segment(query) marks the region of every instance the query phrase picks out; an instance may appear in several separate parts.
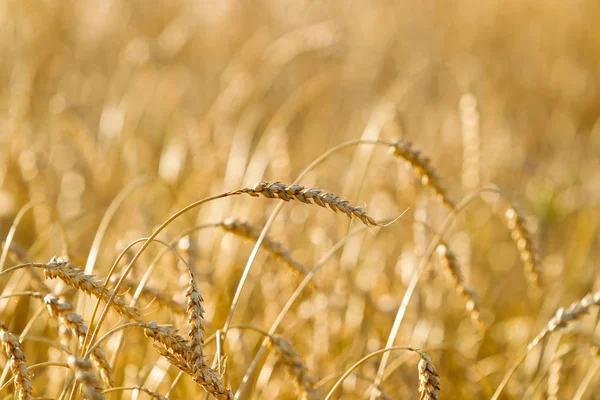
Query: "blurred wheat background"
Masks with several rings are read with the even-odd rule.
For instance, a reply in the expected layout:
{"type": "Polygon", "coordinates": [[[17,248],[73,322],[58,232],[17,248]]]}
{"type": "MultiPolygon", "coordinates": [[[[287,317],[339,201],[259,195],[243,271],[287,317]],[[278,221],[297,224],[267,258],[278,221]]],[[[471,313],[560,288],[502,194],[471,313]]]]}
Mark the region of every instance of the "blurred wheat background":
{"type": "MultiPolygon", "coordinates": [[[[262,180],[291,184],[315,158],[349,140],[405,140],[430,159],[449,198],[458,203],[471,194],[474,198],[443,232],[443,249],[452,249],[465,280],[454,284],[439,246],[420,276],[393,344],[418,348],[429,355],[439,375],[440,399],[489,399],[511,368],[523,357],[498,397],[504,399],[596,399],[600,378],[598,298],[563,316],[554,312],[599,289],[600,142],[600,3],[594,0],[556,1],[280,1],[4,0],[0,4],[0,234],[4,244],[0,270],[28,262],[46,263],[56,255],[104,281],[117,257],[131,242],[145,237],[177,210],[203,197],[249,187],[262,180]],[[542,287],[530,286],[522,260],[524,247],[504,213],[517,205],[541,266],[542,287]],[[472,289],[485,330],[474,325],[464,298],[472,289]],[[536,346],[527,346],[544,329],[551,331],[536,346]],[[478,196],[474,191],[482,187],[492,188],[478,196]]],[[[269,251],[259,250],[232,316],[229,309],[256,239],[249,240],[225,229],[235,218],[260,232],[279,201],[245,196],[215,200],[182,215],[157,235],[164,242],[172,242],[182,259],[159,243],[151,243],[139,257],[120,292],[128,303],[148,268],[152,268],[137,306],[143,320],[177,328],[187,338],[186,296],[190,278],[182,258],[193,271],[203,301],[206,339],[231,323],[226,335],[204,344],[205,357],[238,399],[325,399],[435,399],[438,394],[418,387],[423,375],[417,353],[390,351],[381,382],[374,386],[382,355],[366,360],[329,393],[343,373],[367,354],[385,348],[398,310],[419,265],[450,212],[413,165],[391,154],[387,146],[362,144],[337,151],[302,178],[299,184],[334,193],[381,222],[403,216],[387,227],[364,229],[360,221],[294,201],[285,204],[267,235],[289,257],[309,271],[326,257],[313,282],[288,311],[275,333],[298,353],[295,362],[274,339],[253,370],[250,366],[273,322],[303,279],[269,251]],[[327,255],[343,239],[345,244],[327,255]]],[[[81,353],[82,343],[66,334],[45,295],[53,292],[90,323],[96,300],[59,281],[46,279],[39,268],[25,268],[0,276],[0,317],[5,351],[0,353],[0,398],[97,398],[74,388],[74,368],[67,358],[81,353]],[[55,364],[31,370],[31,394],[11,382],[18,358],[8,343],[18,337],[27,366],[48,362],[55,364]]],[[[204,398],[204,387],[157,353],[140,327],[129,327],[101,343],[118,389],[104,393],[107,399],[145,398],[162,394],[174,399],[204,398]]],[[[100,335],[128,321],[112,311],[99,329],[100,335]]],[[[119,278],[142,243],[126,250],[114,273],[119,278]]],[[[91,371],[103,389],[108,389],[97,369],[91,371]]]]}

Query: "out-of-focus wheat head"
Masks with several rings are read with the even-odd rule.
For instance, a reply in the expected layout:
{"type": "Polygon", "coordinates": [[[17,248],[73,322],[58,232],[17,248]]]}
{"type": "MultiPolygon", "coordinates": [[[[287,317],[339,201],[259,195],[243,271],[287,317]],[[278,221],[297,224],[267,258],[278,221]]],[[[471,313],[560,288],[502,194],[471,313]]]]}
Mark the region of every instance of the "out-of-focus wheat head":
{"type": "Polygon", "coordinates": [[[600,24],[600,6],[593,0],[542,3],[531,0],[445,2],[251,1],[142,1],[6,0],[0,6],[0,398],[202,398],[273,399],[324,398],[336,382],[356,361],[385,347],[397,314],[402,316],[393,345],[420,349],[421,361],[415,369],[414,355],[390,351],[379,383],[380,355],[372,358],[347,375],[331,398],[481,399],[488,398],[594,398],[600,379],[598,363],[590,350],[598,340],[597,305],[598,277],[600,210],[600,24]],[[173,214],[196,201],[223,193],[227,195],[193,208],[168,223],[138,255],[147,238],[173,214]],[[415,291],[404,297],[416,278],[415,291]]]}

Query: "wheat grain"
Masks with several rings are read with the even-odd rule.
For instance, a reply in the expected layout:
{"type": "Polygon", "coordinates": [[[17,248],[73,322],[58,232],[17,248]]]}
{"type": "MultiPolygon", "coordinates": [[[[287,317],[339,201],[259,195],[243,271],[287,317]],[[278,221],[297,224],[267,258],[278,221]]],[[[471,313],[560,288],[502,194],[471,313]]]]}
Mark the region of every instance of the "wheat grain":
{"type": "Polygon", "coordinates": [[[27,367],[26,359],[24,354],[22,345],[16,336],[9,332],[8,328],[2,323],[0,323],[0,341],[9,360],[11,370],[14,376],[14,381],[15,387],[19,400],[28,400],[32,398],[32,389],[30,377],[27,367]]]}
{"type": "Polygon", "coordinates": [[[367,226],[371,225],[374,226],[378,225],[376,221],[365,212],[362,208],[353,206],[347,200],[342,200],[336,195],[314,188],[306,188],[297,184],[289,185],[282,184],[281,182],[268,182],[260,181],[251,188],[245,188],[231,193],[238,194],[244,193],[254,197],[262,195],[268,198],[278,198],[285,201],[296,200],[306,204],[315,204],[325,208],[328,207],[335,212],[339,211],[351,218],[355,217],[362,221],[367,226]]]}
{"type": "MultiPolygon", "coordinates": [[[[60,301],[54,294],[48,294],[43,299],[51,316],[59,319],[63,325],[77,337],[80,345],[83,345],[88,329],[80,315],[73,312],[73,308],[70,304],[60,301]]],[[[114,387],[115,385],[111,367],[103,351],[96,346],[90,356],[90,357],[98,371],[102,380],[107,387],[114,387]]]]}
{"type": "Polygon", "coordinates": [[[73,356],[69,356],[67,363],[69,367],[74,371],[77,382],[83,386],[84,398],[91,400],[103,400],[105,397],[102,391],[102,389],[96,377],[90,372],[92,367],[91,363],[89,361],[73,356]]]}
{"type": "Polygon", "coordinates": [[[423,185],[432,189],[445,205],[452,209],[455,209],[455,204],[449,197],[446,189],[442,186],[440,177],[431,164],[430,159],[422,154],[421,150],[413,148],[410,142],[399,139],[393,143],[391,149],[394,155],[407,161],[412,168],[420,178],[423,185]]]}
{"type": "Polygon", "coordinates": [[[419,353],[421,359],[418,365],[419,377],[419,391],[420,395],[419,400],[439,400],[440,383],[438,374],[433,364],[429,355],[423,353],[419,353]]]}
{"type": "Polygon", "coordinates": [[[512,205],[507,209],[505,214],[508,221],[508,227],[511,232],[511,236],[517,245],[521,259],[525,267],[528,279],[538,288],[542,287],[541,270],[541,264],[539,260],[539,255],[534,245],[529,232],[526,226],[525,220],[523,216],[515,205],[512,205]]]}
{"type": "Polygon", "coordinates": [[[473,322],[480,331],[485,331],[486,327],[481,319],[479,305],[478,307],[476,293],[470,288],[466,286],[461,266],[455,254],[442,239],[437,248],[437,253],[443,267],[448,273],[452,280],[457,293],[462,296],[465,301],[465,306],[470,315],[473,322]]]}

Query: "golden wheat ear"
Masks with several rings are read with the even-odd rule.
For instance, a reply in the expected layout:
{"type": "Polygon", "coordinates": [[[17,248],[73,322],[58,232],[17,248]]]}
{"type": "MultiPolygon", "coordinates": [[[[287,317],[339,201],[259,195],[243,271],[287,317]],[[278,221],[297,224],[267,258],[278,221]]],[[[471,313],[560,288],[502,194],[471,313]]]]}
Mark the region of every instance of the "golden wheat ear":
{"type": "Polygon", "coordinates": [[[528,280],[537,288],[541,288],[543,285],[541,273],[542,268],[539,254],[533,242],[531,234],[527,227],[524,216],[516,205],[511,204],[505,213],[508,223],[508,227],[511,232],[511,236],[517,245],[521,259],[525,268],[528,280]]]}
{"type": "Polygon", "coordinates": [[[437,172],[431,164],[429,157],[423,155],[421,150],[412,147],[412,143],[401,139],[399,139],[392,144],[391,150],[394,155],[405,160],[420,178],[423,185],[432,189],[441,200],[443,204],[451,209],[455,209],[456,205],[450,198],[447,191],[442,184],[439,176],[437,172]]]}
{"type": "Polygon", "coordinates": [[[32,388],[30,376],[27,366],[26,359],[24,354],[22,345],[16,336],[12,334],[4,324],[0,322],[0,342],[9,361],[10,368],[13,374],[15,387],[19,400],[28,400],[32,398],[32,388]]]}
{"type": "Polygon", "coordinates": [[[83,389],[85,399],[90,400],[104,400],[105,398],[102,388],[96,378],[91,371],[93,365],[88,361],[74,356],[70,356],[66,364],[74,371],[77,382],[81,384],[83,389]]]}
{"type": "Polygon", "coordinates": [[[281,182],[268,182],[260,181],[251,188],[245,188],[231,193],[238,194],[244,193],[254,197],[261,195],[268,198],[278,198],[285,201],[296,200],[306,204],[315,204],[325,208],[329,208],[335,212],[339,211],[351,218],[356,218],[368,226],[378,226],[377,222],[370,216],[362,208],[351,205],[347,200],[343,200],[331,193],[315,188],[306,188],[297,184],[289,185],[282,184],[281,182]]]}
{"type": "MultiPolygon", "coordinates": [[[[48,294],[42,299],[46,305],[49,313],[53,317],[58,318],[62,326],[76,336],[81,346],[85,340],[88,329],[81,316],[73,311],[73,307],[69,304],[60,300],[53,294],[48,294]]],[[[114,387],[115,384],[111,367],[104,353],[100,348],[96,346],[90,356],[91,360],[98,371],[104,384],[108,387],[114,387]]]]}
{"type": "Polygon", "coordinates": [[[471,319],[476,327],[482,332],[486,331],[486,327],[481,318],[480,311],[475,291],[466,285],[461,266],[455,254],[442,239],[437,248],[437,253],[443,267],[449,274],[453,282],[456,292],[464,298],[466,310],[469,312],[471,319]]]}
{"type": "Polygon", "coordinates": [[[419,400],[440,400],[439,392],[440,390],[440,383],[439,376],[434,365],[433,364],[430,356],[423,353],[419,353],[421,359],[418,365],[419,377],[419,394],[420,392],[419,400]]]}
{"type": "Polygon", "coordinates": [[[295,381],[303,399],[311,400],[320,398],[319,392],[315,387],[315,381],[309,373],[308,368],[296,350],[292,346],[291,342],[286,339],[279,336],[272,336],[269,343],[274,347],[282,362],[291,376],[293,377],[295,381]]]}

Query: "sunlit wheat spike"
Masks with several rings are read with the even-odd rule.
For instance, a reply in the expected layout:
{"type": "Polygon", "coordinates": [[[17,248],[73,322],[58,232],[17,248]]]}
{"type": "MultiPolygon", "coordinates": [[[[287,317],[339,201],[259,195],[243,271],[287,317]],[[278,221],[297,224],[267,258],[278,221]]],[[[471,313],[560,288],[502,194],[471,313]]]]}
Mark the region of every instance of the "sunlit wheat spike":
{"type": "Polygon", "coordinates": [[[440,398],[439,394],[440,386],[439,376],[433,364],[430,356],[421,352],[420,355],[421,359],[418,365],[419,377],[419,391],[420,395],[419,400],[439,400],[440,398]]]}
{"type": "MultiPolygon", "coordinates": [[[[51,316],[59,319],[62,325],[70,330],[73,334],[77,336],[80,345],[83,345],[88,329],[80,315],[73,311],[73,307],[69,304],[59,300],[54,294],[47,294],[43,300],[51,316]]],[[[115,385],[111,367],[104,353],[99,347],[95,347],[90,356],[91,360],[94,364],[98,371],[102,380],[107,387],[114,387],[115,385]]]]}
{"type": "MultiPolygon", "coordinates": [[[[104,288],[104,283],[93,276],[85,274],[83,269],[71,266],[69,261],[63,260],[59,258],[53,258],[50,262],[43,266],[44,274],[47,279],[60,279],[68,285],[73,287],[99,299],[106,301],[111,297],[113,292],[111,290],[104,288]]],[[[126,316],[131,319],[137,321],[141,321],[140,315],[137,309],[127,306],[121,295],[117,295],[114,299],[111,305],[120,315],[126,316]]]]}
{"type": "MultiPolygon", "coordinates": [[[[305,276],[308,272],[302,263],[293,258],[290,251],[286,249],[279,243],[267,237],[265,237],[261,244],[263,248],[272,254],[274,258],[280,260],[293,269],[295,272],[305,276]]],[[[248,239],[257,240],[261,234],[261,229],[252,226],[247,223],[234,218],[228,218],[221,225],[222,228],[227,231],[248,239]]]]}
{"type": "Polygon", "coordinates": [[[306,204],[315,204],[325,208],[328,207],[335,212],[339,211],[351,218],[355,217],[362,221],[367,226],[371,225],[374,226],[378,225],[376,221],[365,212],[362,208],[353,206],[347,200],[342,200],[336,195],[314,188],[306,188],[297,184],[291,185],[286,185],[279,182],[268,182],[260,181],[251,188],[242,189],[231,193],[245,193],[255,197],[262,195],[268,198],[278,198],[285,201],[296,200],[306,204]]]}
{"type": "Polygon", "coordinates": [[[234,399],[233,394],[226,388],[220,375],[207,364],[204,356],[198,357],[193,354],[190,348],[190,342],[178,335],[176,329],[157,325],[154,321],[144,325],[144,332],[146,336],[152,338],[154,342],[154,348],[173,365],[189,375],[205,390],[219,400],[229,400],[234,399]],[[195,366],[190,363],[191,360],[198,363],[195,366]]]}
{"type": "Polygon", "coordinates": [[[566,310],[562,307],[558,309],[554,315],[549,321],[546,326],[529,345],[528,348],[532,348],[536,345],[552,332],[567,327],[572,322],[581,319],[584,315],[588,313],[591,307],[600,305],[600,291],[592,294],[589,294],[579,301],[572,303],[566,310]]]}
{"type": "Polygon", "coordinates": [[[85,399],[90,400],[103,400],[105,397],[102,391],[103,390],[98,381],[91,371],[92,366],[90,362],[75,356],[69,356],[67,364],[75,373],[76,380],[81,384],[85,399]]]}
{"type": "Polygon", "coordinates": [[[473,322],[480,331],[485,331],[486,327],[482,320],[481,321],[480,310],[477,301],[477,295],[471,288],[467,287],[465,281],[461,266],[455,254],[444,241],[441,241],[437,248],[437,253],[441,263],[452,279],[456,292],[464,298],[465,306],[470,315],[473,322]]]}
{"type": "Polygon", "coordinates": [[[14,383],[19,400],[28,400],[32,398],[32,386],[22,345],[16,336],[9,332],[7,327],[2,323],[0,323],[0,341],[5,353],[9,360],[9,365],[14,377],[14,383]]]}
{"type": "Polygon", "coordinates": [[[524,265],[528,279],[533,284],[538,288],[542,288],[541,263],[539,259],[539,255],[535,247],[529,231],[527,228],[524,217],[515,205],[511,205],[507,210],[505,214],[508,221],[508,227],[511,232],[511,236],[517,245],[521,259],[524,265]]]}
{"type": "Polygon", "coordinates": [[[175,354],[178,354],[185,357],[188,355],[188,341],[179,334],[175,328],[157,325],[156,321],[151,321],[150,323],[144,324],[144,333],[146,337],[153,339],[154,343],[165,349],[170,351],[175,354]]]}
{"type": "Polygon", "coordinates": [[[188,356],[190,365],[194,371],[201,369],[206,362],[204,358],[203,348],[204,346],[204,309],[202,305],[203,299],[198,289],[194,276],[190,271],[190,278],[186,294],[187,302],[187,309],[189,333],[190,341],[188,346],[189,348],[188,356]]]}
{"type": "Polygon", "coordinates": [[[274,347],[281,360],[285,366],[288,372],[294,379],[304,399],[320,399],[319,391],[315,389],[315,381],[309,374],[308,368],[297,352],[288,340],[279,336],[272,336],[270,339],[271,346],[274,347]]]}
{"type": "Polygon", "coordinates": [[[443,203],[451,209],[455,209],[455,204],[449,197],[446,189],[442,186],[440,177],[431,164],[430,159],[422,154],[421,150],[413,148],[410,142],[398,139],[391,148],[394,155],[407,161],[415,172],[420,178],[423,185],[434,190],[443,203]]]}

